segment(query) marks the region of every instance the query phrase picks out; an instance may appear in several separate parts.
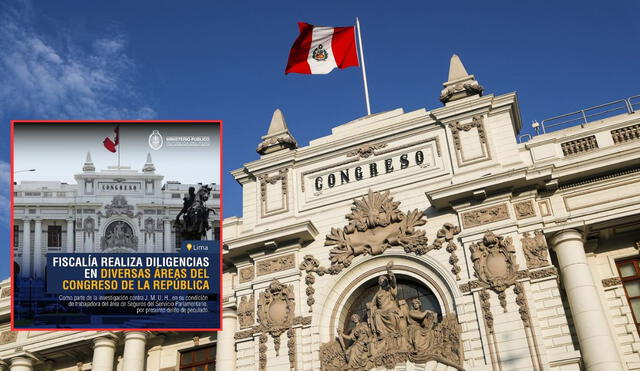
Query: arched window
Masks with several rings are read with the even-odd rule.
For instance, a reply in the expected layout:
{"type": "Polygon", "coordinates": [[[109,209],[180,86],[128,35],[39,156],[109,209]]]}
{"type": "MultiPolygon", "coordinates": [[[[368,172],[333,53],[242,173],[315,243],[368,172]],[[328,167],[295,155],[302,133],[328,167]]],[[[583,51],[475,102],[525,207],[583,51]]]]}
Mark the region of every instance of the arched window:
{"type": "MultiPolygon", "coordinates": [[[[414,298],[418,298],[422,305],[422,310],[430,310],[438,314],[438,321],[442,320],[442,315],[439,302],[436,296],[428,287],[411,277],[396,274],[397,286],[398,292],[396,301],[405,300],[408,306],[414,298]]],[[[347,314],[344,318],[342,325],[343,330],[348,334],[353,326],[353,324],[350,319],[353,314],[358,314],[362,321],[367,321],[367,303],[371,302],[372,298],[379,289],[378,282],[378,277],[374,277],[363,284],[353,295],[354,298],[348,306],[348,310],[347,314]]]]}

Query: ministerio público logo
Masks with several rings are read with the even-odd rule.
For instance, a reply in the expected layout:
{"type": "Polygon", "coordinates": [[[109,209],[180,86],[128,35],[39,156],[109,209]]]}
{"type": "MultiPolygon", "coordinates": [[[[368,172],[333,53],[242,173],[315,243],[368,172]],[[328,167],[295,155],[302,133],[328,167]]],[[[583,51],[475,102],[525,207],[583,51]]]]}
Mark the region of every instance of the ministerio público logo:
{"type": "Polygon", "coordinates": [[[154,150],[159,150],[163,145],[163,138],[161,134],[160,134],[158,130],[153,130],[153,131],[150,135],[148,141],[150,148],[154,150]]]}

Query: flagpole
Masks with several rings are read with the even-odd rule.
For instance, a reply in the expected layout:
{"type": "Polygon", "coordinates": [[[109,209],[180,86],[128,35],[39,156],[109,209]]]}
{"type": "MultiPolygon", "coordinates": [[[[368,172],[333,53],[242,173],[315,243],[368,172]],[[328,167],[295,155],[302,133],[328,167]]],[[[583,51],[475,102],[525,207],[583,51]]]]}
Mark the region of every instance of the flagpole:
{"type": "Polygon", "coordinates": [[[119,124],[118,127],[118,134],[117,132],[118,138],[117,152],[118,154],[118,173],[120,173],[120,150],[121,146],[119,137],[120,131],[119,124]]]}
{"type": "Polygon", "coordinates": [[[368,87],[366,74],[366,70],[363,52],[361,32],[360,29],[360,25],[358,17],[356,17],[356,25],[358,37],[359,46],[360,54],[360,59],[362,66],[362,71],[364,86],[365,98],[367,111],[367,115],[371,115],[368,87]]]}

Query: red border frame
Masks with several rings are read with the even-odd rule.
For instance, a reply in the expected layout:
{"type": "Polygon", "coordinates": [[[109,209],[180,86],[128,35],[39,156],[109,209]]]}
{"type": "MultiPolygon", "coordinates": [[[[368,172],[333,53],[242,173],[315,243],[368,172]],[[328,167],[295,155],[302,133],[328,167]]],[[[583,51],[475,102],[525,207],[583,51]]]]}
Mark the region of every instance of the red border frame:
{"type": "Polygon", "coordinates": [[[223,125],[223,120],[11,120],[10,125],[10,227],[9,231],[10,239],[10,269],[11,291],[10,326],[10,331],[128,331],[222,331],[223,303],[223,227],[223,125]],[[219,288],[220,294],[218,299],[220,304],[219,318],[220,328],[215,328],[110,328],[67,328],[63,329],[53,328],[20,328],[18,329],[14,327],[14,287],[15,283],[14,276],[14,188],[14,123],[130,123],[218,123],[219,127],[219,140],[220,204],[220,273],[219,288]]]}

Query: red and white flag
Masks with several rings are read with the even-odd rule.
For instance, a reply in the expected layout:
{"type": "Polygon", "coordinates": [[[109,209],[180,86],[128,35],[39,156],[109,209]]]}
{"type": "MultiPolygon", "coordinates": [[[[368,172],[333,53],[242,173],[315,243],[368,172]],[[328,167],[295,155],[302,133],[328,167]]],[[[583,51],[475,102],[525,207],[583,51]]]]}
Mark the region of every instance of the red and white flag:
{"type": "Polygon", "coordinates": [[[119,143],[119,124],[114,130],[115,136],[115,140],[113,141],[108,137],[105,138],[103,142],[104,147],[108,150],[113,153],[117,153],[117,148],[116,148],[119,143]]]}
{"type": "Polygon", "coordinates": [[[290,52],[285,74],[293,73],[308,74],[326,74],[332,71],[335,67],[342,69],[353,66],[359,66],[357,54],[354,27],[320,27],[301,22],[298,23],[300,34],[294,42],[290,52]]]}

